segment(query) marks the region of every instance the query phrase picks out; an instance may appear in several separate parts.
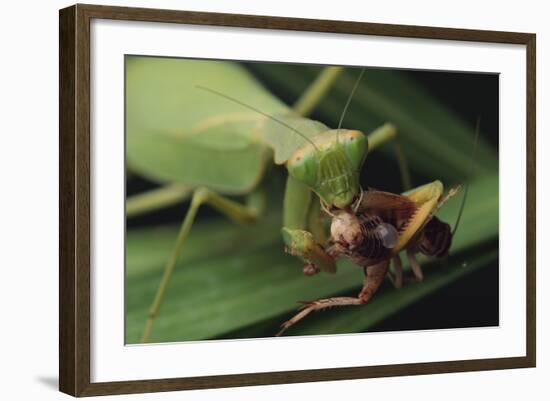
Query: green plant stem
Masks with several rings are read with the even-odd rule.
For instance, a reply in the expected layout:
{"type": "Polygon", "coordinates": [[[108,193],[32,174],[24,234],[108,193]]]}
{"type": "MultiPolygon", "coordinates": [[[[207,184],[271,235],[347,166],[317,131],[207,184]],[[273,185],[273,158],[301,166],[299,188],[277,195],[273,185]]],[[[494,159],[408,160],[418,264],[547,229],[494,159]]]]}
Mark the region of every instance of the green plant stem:
{"type": "Polygon", "coordinates": [[[142,193],[129,197],[126,202],[126,214],[127,218],[138,216],[152,211],[176,204],[188,198],[192,192],[192,188],[179,184],[170,184],[163,187],[142,193]]]}
{"type": "Polygon", "coordinates": [[[342,67],[325,67],[313,82],[303,93],[293,106],[293,110],[298,114],[304,117],[308,116],[323,98],[338,77],[344,70],[342,67]]]}

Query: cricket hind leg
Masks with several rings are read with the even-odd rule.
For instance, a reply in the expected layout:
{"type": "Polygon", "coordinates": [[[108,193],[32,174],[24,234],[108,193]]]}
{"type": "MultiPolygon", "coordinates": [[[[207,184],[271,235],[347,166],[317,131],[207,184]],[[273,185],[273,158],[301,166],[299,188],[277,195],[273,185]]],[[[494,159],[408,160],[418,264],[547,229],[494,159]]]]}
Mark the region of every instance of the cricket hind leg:
{"type": "Polygon", "coordinates": [[[358,305],[363,305],[367,303],[377,291],[384,279],[387,273],[389,265],[389,261],[384,261],[377,264],[370,266],[364,268],[365,272],[365,276],[362,289],[357,297],[337,297],[315,300],[317,301],[304,302],[302,306],[299,308],[299,312],[290,319],[282,324],[280,329],[275,336],[280,336],[291,327],[303,319],[311,313],[335,307],[358,305]]]}
{"type": "Polygon", "coordinates": [[[392,258],[393,262],[394,272],[392,273],[388,268],[388,275],[391,281],[395,288],[399,289],[403,287],[403,281],[404,277],[402,261],[400,256],[401,255],[397,254],[392,258]]]}
{"type": "Polygon", "coordinates": [[[422,269],[416,258],[416,253],[410,250],[407,250],[407,255],[410,267],[415,277],[417,282],[419,282],[423,281],[424,276],[423,275],[422,269]]]}
{"type": "Polygon", "coordinates": [[[201,205],[206,204],[210,206],[237,223],[252,223],[262,214],[265,204],[265,197],[263,192],[259,190],[252,193],[247,197],[247,201],[244,205],[224,197],[206,188],[197,188],[194,192],[191,199],[190,205],[180,228],[173,251],[164,269],[162,278],[149,311],[143,335],[141,339],[143,343],[148,341],[150,337],[154,321],[158,313],[179,257],[188,237],[198,211],[201,205]]]}

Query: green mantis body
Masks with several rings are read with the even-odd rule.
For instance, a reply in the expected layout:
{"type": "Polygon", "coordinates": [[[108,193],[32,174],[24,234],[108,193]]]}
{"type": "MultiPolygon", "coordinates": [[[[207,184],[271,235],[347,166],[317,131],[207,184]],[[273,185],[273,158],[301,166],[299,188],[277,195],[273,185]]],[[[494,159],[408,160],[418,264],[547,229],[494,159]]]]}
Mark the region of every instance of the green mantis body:
{"type": "MultiPolygon", "coordinates": [[[[283,209],[283,239],[288,249],[318,271],[336,272],[335,261],[325,250],[326,231],[317,218],[320,207],[330,214],[340,210],[354,210],[361,203],[362,191],[359,181],[359,174],[368,153],[380,145],[396,137],[396,128],[388,123],[367,135],[358,131],[339,129],[331,130],[322,123],[305,118],[321,94],[325,92],[340,72],[339,68],[327,68],[299,101],[293,110],[271,95],[249,74],[237,64],[222,62],[153,58],[131,58],[127,60],[126,88],[127,158],[129,169],[155,181],[168,184],[167,202],[174,202],[191,194],[191,203],[180,230],[174,250],[168,261],[157,293],[150,309],[142,341],[148,340],[171,276],[190,232],[199,207],[205,203],[237,222],[253,222],[261,216],[265,201],[262,191],[261,183],[269,163],[284,164],[288,172],[283,209]],[[238,91],[246,96],[237,100],[214,95],[200,86],[212,89],[220,95],[238,91]],[[245,195],[244,205],[228,198],[224,195],[245,195]],[[194,96],[181,96],[192,91],[194,96]]],[[[431,202],[428,212],[435,209],[443,189],[437,182],[417,191],[431,202]]],[[[407,244],[400,242],[398,252],[407,244]]]]}

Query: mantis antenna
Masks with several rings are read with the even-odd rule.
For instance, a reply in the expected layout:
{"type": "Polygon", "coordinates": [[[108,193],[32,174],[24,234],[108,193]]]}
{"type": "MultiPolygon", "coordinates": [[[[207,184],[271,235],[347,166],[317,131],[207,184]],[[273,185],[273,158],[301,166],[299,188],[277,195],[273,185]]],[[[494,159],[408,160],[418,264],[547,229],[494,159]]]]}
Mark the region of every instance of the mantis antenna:
{"type": "Polygon", "coordinates": [[[364,74],[365,70],[363,67],[361,71],[347,100],[341,115],[337,128],[336,139],[338,144],[339,138],[339,133],[343,123],[344,118],[352,99],[364,74]]]}
{"type": "Polygon", "coordinates": [[[289,129],[297,134],[310,144],[318,151],[319,149],[312,140],[292,126],[258,109],[230,96],[212,89],[199,85],[195,85],[195,87],[217,95],[240,105],[258,113],[272,120],[289,129]]]}
{"type": "MultiPolygon", "coordinates": [[[[480,117],[477,118],[476,127],[472,155],[470,167],[468,175],[468,180],[470,180],[473,174],[475,155],[479,136],[480,124],[480,117]]],[[[464,190],[464,194],[460,206],[459,211],[455,225],[451,234],[451,237],[454,237],[460,222],[463,212],[465,205],[469,187],[469,182],[466,182],[464,190]]]]}

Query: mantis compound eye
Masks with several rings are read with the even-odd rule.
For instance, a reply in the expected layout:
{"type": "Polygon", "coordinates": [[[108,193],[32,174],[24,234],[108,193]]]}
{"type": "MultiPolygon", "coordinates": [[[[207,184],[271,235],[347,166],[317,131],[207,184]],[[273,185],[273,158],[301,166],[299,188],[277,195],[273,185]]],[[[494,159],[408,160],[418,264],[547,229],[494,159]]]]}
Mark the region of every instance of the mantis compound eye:
{"type": "Polygon", "coordinates": [[[375,229],[378,238],[382,241],[382,245],[386,248],[390,249],[394,247],[397,243],[399,238],[399,234],[394,226],[388,223],[380,223],[375,229]]]}

